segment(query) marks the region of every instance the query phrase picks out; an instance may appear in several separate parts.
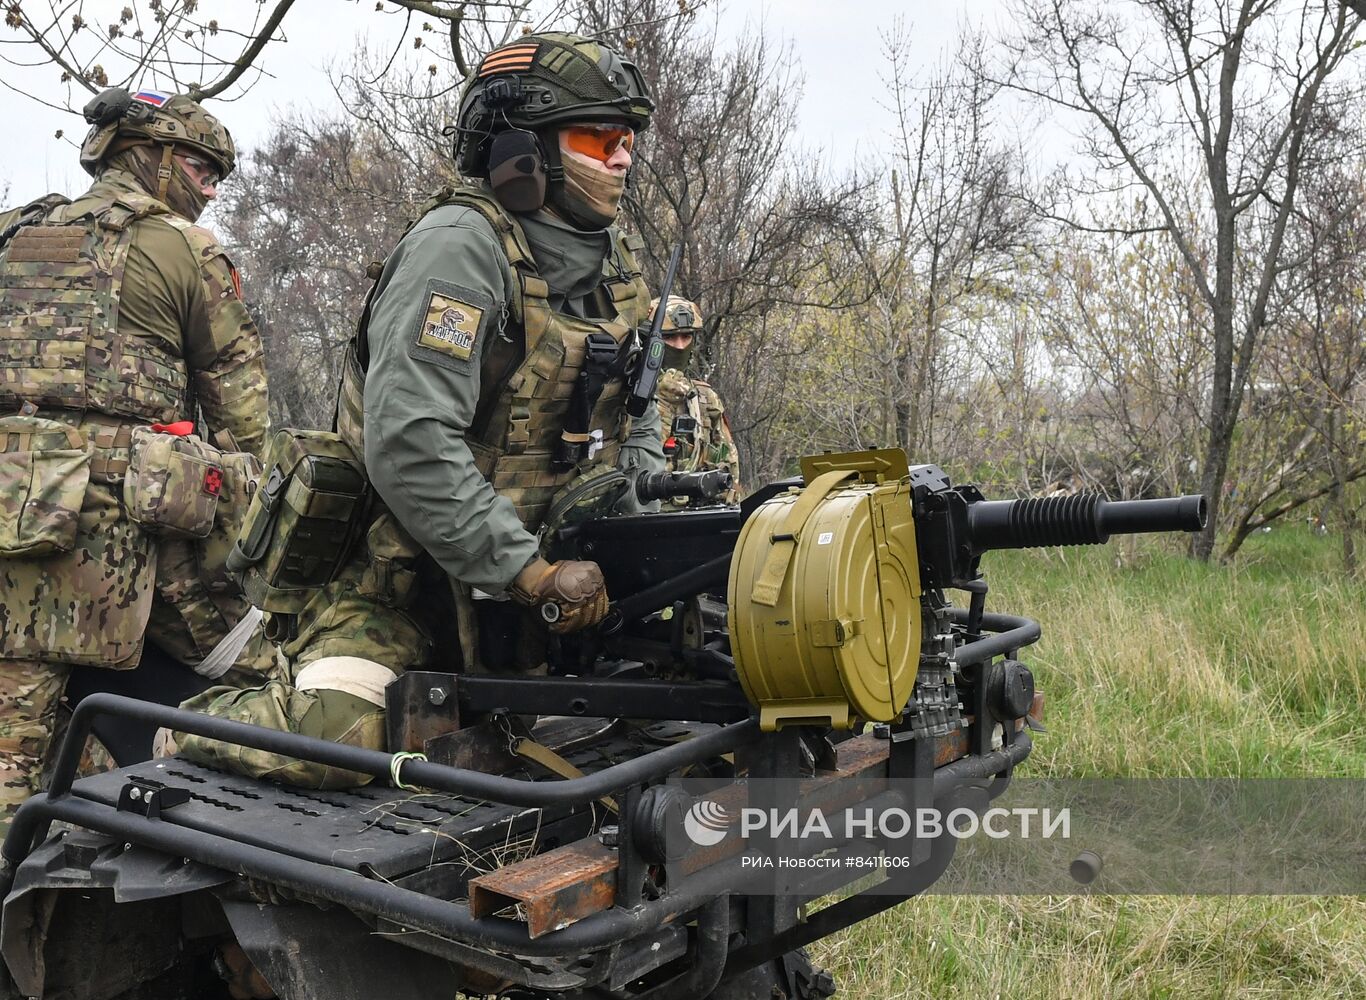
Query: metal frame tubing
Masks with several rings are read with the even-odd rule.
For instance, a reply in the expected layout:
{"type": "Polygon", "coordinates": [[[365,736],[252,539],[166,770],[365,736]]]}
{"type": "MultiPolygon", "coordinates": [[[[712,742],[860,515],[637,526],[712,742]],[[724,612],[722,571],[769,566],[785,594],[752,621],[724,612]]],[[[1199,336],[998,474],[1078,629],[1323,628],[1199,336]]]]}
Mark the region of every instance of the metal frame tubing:
{"type": "MultiPolygon", "coordinates": [[[[112,713],[212,739],[390,779],[392,773],[402,784],[518,806],[539,807],[584,804],[627,787],[732,751],[758,737],[759,728],[754,719],[736,723],[579,778],[550,782],[521,780],[407,758],[395,762],[395,755],[270,729],[106,693],[90,695],[77,706],[58,757],[46,801],[51,805],[68,794],[94,719],[112,713]]],[[[46,828],[35,830],[40,818],[36,812],[20,808],[4,841],[3,857],[14,865],[30,852],[36,831],[45,840],[46,828]]]]}
{"type": "Polygon", "coordinates": [[[739,862],[720,864],[691,878],[687,889],[633,909],[616,907],[532,940],[523,923],[503,918],[471,916],[467,904],[444,900],[350,871],[279,854],[274,851],[113,808],[72,795],[53,801],[40,793],[20,808],[42,809],[49,817],[159,851],[173,857],[184,857],[240,875],[260,879],[311,898],[382,917],[398,925],[489,950],[535,957],[566,957],[598,950],[651,931],[732,891],[738,880],[739,862]]]}
{"type": "MultiPolygon", "coordinates": [[[[439,899],[350,871],[279,854],[271,850],[117,809],[70,794],[55,799],[41,793],[24,804],[14,819],[17,826],[26,815],[31,827],[39,814],[180,857],[245,876],[261,879],[305,895],[382,917],[401,926],[491,950],[529,956],[564,957],[594,951],[653,930],[722,896],[743,890],[742,855],[697,872],[668,895],[631,909],[616,907],[535,939],[528,938],[525,924],[503,918],[471,916],[467,905],[439,899]]],[[[963,784],[1003,771],[1026,758],[1032,746],[1028,734],[1021,732],[1014,744],[983,758],[964,758],[935,770],[934,797],[946,796],[963,784]]]]}
{"type": "MultiPolygon", "coordinates": [[[[1043,632],[1039,623],[1029,618],[1001,613],[988,612],[982,615],[980,627],[991,630],[995,634],[961,645],[953,654],[954,659],[961,665],[988,661],[995,656],[1008,655],[1021,648],[1037,641],[1043,632]]],[[[966,624],[969,614],[967,609],[949,608],[950,619],[959,624],[966,624]]]]}

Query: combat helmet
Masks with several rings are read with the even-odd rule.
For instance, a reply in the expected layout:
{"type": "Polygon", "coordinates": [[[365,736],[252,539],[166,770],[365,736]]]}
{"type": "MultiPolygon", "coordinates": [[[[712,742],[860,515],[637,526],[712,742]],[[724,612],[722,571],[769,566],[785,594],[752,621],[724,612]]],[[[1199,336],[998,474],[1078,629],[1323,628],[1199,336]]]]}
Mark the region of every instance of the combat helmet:
{"type": "MultiPolygon", "coordinates": [[[[699,333],[703,323],[700,311],[694,302],[675,295],[670,295],[666,303],[664,317],[661,329],[665,332],[674,331],[699,333]]],[[[657,297],[650,302],[650,314],[653,315],[661,300],[657,297]]]]}
{"type": "MultiPolygon", "coordinates": [[[[666,338],[671,332],[691,334],[695,338],[684,347],[678,347],[665,343],[663,365],[666,369],[687,370],[692,357],[696,336],[700,334],[703,321],[701,313],[695,303],[679,296],[670,295],[665,304],[661,330],[666,338]]],[[[650,304],[650,315],[654,315],[660,301],[657,296],[650,304]]]]}
{"type": "Polygon", "coordinates": [[[235,147],[230,134],[221,122],[188,96],[168,94],[151,90],[141,90],[131,93],[122,87],[108,88],[96,96],[83,109],[84,118],[92,125],[80,150],[80,164],[91,175],[97,174],[103,161],[118,149],[140,143],[185,147],[210,159],[219,169],[220,178],[226,177],[235,167],[235,147]]]}
{"type": "MultiPolygon", "coordinates": [[[[655,107],[644,79],[637,67],[601,41],[570,33],[544,32],[526,35],[485,55],[463,88],[457,121],[456,161],[461,173],[471,177],[486,176],[492,139],[508,129],[542,133],[549,127],[572,122],[596,122],[622,124],[638,132],[646,130],[655,107]]],[[[551,161],[555,152],[547,149],[551,161]]]]}

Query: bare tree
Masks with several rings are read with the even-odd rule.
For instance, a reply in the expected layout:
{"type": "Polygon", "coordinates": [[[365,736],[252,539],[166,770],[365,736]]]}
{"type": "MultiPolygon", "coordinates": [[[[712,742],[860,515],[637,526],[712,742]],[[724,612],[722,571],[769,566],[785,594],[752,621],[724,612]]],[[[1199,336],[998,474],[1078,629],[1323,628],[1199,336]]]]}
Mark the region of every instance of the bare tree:
{"type": "MultiPolygon", "coordinates": [[[[116,15],[103,13],[113,8],[80,0],[3,0],[6,27],[18,33],[32,53],[19,58],[0,57],[14,67],[51,63],[59,72],[63,94],[60,105],[44,94],[28,94],[35,99],[70,111],[84,102],[80,95],[110,86],[159,86],[202,99],[245,90],[266,74],[266,50],[287,40],[287,29],[313,30],[295,8],[295,0],[233,0],[230,14],[212,17],[199,0],[126,0],[116,15]]],[[[486,50],[487,38],[574,20],[579,3],[573,0],[349,0],[354,6],[373,4],[375,17],[402,21],[389,64],[403,48],[416,48],[430,54],[433,75],[467,76],[473,57],[486,50]]],[[[678,3],[675,16],[701,6],[706,0],[678,3]]]]}
{"type": "MultiPolygon", "coordinates": [[[[862,271],[872,279],[869,322],[885,344],[884,390],[880,404],[883,441],[894,442],[913,454],[937,449],[935,421],[946,414],[942,390],[953,380],[949,337],[969,315],[968,304],[983,306],[988,300],[1008,294],[1005,283],[1016,264],[1031,222],[1023,192],[1022,157],[996,134],[992,118],[997,90],[981,70],[984,51],[982,38],[966,34],[947,63],[920,80],[909,76],[910,30],[899,20],[883,39],[893,147],[884,227],[861,230],[872,241],[855,244],[862,271]]],[[[977,374],[970,352],[960,352],[957,385],[977,374]]]]}
{"type": "Polygon", "coordinates": [[[353,120],[295,118],[279,122],[263,146],[248,157],[226,193],[219,217],[242,270],[245,299],[261,325],[271,370],[273,419],[282,425],[325,426],[330,423],[340,363],[369,283],[368,262],[383,259],[446,162],[433,154],[421,169],[412,169],[388,138],[353,120]]]}
{"type": "MultiPolygon", "coordinates": [[[[82,2],[13,0],[5,5],[7,26],[23,35],[42,59],[58,67],[68,110],[72,107],[72,93],[96,92],[110,85],[132,86],[147,81],[165,84],[198,97],[213,97],[238,83],[271,41],[282,38],[281,27],[295,0],[277,0],[273,5],[253,4],[247,16],[227,23],[205,16],[196,0],[131,0],[108,20],[102,20],[82,2]]],[[[4,58],[13,65],[30,65],[34,62],[4,58]]]]}
{"type": "Polygon", "coordinates": [[[682,243],[684,250],[676,292],[697,300],[705,319],[699,351],[726,403],[745,463],[763,475],[779,472],[792,456],[774,448],[769,426],[780,418],[795,356],[790,329],[794,316],[849,301],[854,276],[827,269],[825,247],[861,222],[860,182],[831,179],[820,163],[800,149],[795,139],[801,75],[792,54],[758,31],[726,44],[716,23],[676,17],[679,4],[665,0],[588,0],[581,7],[580,29],[604,37],[632,55],[646,77],[656,104],[650,130],[637,146],[625,221],[646,239],[647,276],[658,280],[673,244],[682,243]]]}
{"type": "MultiPolygon", "coordinates": [[[[1014,9],[1021,33],[1011,44],[1012,58],[999,81],[1080,119],[1079,145],[1096,170],[1093,181],[1073,179],[1070,192],[1103,206],[1118,192],[1138,187],[1159,213],[1157,227],[1171,238],[1208,308],[1213,366],[1206,394],[1201,486],[1211,505],[1209,525],[1194,543],[1194,554],[1207,559],[1213,551],[1238,417],[1277,282],[1293,262],[1286,258],[1285,231],[1293,211],[1305,160],[1315,154],[1312,122],[1322,105],[1350,100],[1349,94],[1330,92],[1325,85],[1354,50],[1360,18],[1335,0],[1137,0],[1124,4],[1095,4],[1080,0],[1019,0],[1014,9]],[[1198,164],[1205,189],[1198,220],[1183,213],[1164,177],[1183,156],[1198,164]]],[[[1095,223],[1070,210],[1067,221],[1084,226],[1095,223]]]]}
{"type": "MultiPolygon", "coordinates": [[[[1238,515],[1227,550],[1232,554],[1253,531],[1278,519],[1310,508],[1319,522],[1333,521],[1341,532],[1344,567],[1349,574],[1357,569],[1355,538],[1361,501],[1348,486],[1366,477],[1366,158],[1359,154],[1348,166],[1318,170],[1307,178],[1301,202],[1287,240],[1307,262],[1284,291],[1283,317],[1268,344],[1253,395],[1255,423],[1270,425],[1260,433],[1264,460],[1257,477],[1243,476],[1249,486],[1236,504],[1238,515]]],[[[1356,146],[1355,135],[1327,121],[1342,141],[1356,146]]]]}
{"type": "MultiPolygon", "coordinates": [[[[1107,233],[1065,232],[1059,246],[1045,258],[1044,281],[1031,307],[1044,323],[1043,336],[1068,403],[1067,418],[1079,431],[1069,443],[1074,475],[1121,495],[1141,495],[1150,490],[1164,494],[1187,492],[1197,487],[1203,423],[1200,403],[1212,361],[1207,338],[1208,308],[1174,244],[1160,233],[1143,233],[1131,239],[1107,233]]],[[[1142,208],[1126,214],[1143,221],[1142,208]]]]}

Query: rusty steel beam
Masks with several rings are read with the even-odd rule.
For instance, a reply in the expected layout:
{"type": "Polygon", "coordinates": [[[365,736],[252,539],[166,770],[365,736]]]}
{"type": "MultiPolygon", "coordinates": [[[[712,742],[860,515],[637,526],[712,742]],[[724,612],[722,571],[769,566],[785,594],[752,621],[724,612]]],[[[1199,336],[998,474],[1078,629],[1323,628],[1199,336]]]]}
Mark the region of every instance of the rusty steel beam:
{"type": "Polygon", "coordinates": [[[609,909],[615,901],[617,854],[594,838],[588,838],[471,879],[469,885],[469,908],[474,917],[490,916],[513,905],[519,906],[526,921],[529,938],[534,938],[565,927],[587,916],[609,909]]]}

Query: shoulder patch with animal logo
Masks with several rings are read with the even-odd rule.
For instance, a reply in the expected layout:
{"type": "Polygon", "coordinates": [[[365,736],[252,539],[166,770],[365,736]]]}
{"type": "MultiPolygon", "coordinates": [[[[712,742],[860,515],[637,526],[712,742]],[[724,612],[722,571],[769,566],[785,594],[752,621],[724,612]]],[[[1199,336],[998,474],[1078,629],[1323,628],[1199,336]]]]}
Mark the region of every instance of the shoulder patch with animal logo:
{"type": "Polygon", "coordinates": [[[446,281],[434,278],[428,280],[424,298],[410,342],[409,353],[415,358],[455,370],[466,371],[479,364],[481,347],[480,339],[488,312],[492,307],[492,296],[446,281]]]}
{"type": "Polygon", "coordinates": [[[462,360],[469,360],[473,353],[483,313],[481,309],[470,304],[436,292],[431,292],[428,297],[424,322],[418,341],[420,346],[448,353],[462,360]]]}

